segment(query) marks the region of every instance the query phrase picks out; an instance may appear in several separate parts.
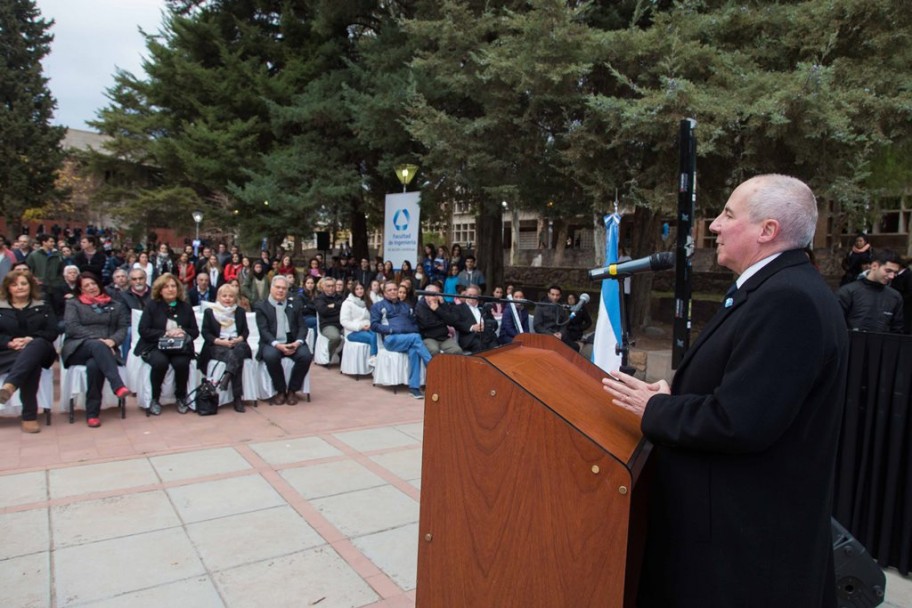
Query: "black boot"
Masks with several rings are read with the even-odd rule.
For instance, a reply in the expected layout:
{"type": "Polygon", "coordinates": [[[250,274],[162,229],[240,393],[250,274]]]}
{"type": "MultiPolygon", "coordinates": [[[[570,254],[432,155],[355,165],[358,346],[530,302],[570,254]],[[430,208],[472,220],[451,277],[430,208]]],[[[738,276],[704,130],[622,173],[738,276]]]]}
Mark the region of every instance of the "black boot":
{"type": "Polygon", "coordinates": [[[232,374],[228,372],[223,374],[218,386],[218,389],[223,391],[227,389],[232,380],[232,374]]]}
{"type": "Polygon", "coordinates": [[[246,409],[243,402],[242,395],[243,393],[240,379],[239,377],[234,386],[234,402],[233,406],[235,411],[241,413],[245,413],[246,409]]]}

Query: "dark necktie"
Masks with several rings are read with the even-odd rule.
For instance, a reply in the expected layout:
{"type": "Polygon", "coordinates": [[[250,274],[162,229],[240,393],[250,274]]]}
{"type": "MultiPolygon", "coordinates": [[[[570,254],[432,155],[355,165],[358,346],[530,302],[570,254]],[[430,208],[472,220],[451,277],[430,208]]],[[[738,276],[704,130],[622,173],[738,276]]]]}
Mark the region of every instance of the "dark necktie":
{"type": "Polygon", "coordinates": [[[730,308],[733,304],[733,298],[738,289],[737,283],[733,283],[726,292],[723,303],[724,308],[730,308]]]}

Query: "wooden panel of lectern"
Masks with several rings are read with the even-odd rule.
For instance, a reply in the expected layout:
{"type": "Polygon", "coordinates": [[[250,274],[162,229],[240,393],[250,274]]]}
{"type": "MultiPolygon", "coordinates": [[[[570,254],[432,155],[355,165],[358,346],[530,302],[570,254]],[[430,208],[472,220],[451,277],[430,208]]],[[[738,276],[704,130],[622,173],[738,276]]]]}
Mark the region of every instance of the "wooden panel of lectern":
{"type": "Polygon", "coordinates": [[[470,356],[436,356],[428,368],[424,429],[419,534],[417,608],[503,607],[633,607],[644,531],[646,488],[644,469],[649,450],[635,415],[613,404],[600,385],[605,373],[551,336],[521,334],[513,344],[470,356]]]}

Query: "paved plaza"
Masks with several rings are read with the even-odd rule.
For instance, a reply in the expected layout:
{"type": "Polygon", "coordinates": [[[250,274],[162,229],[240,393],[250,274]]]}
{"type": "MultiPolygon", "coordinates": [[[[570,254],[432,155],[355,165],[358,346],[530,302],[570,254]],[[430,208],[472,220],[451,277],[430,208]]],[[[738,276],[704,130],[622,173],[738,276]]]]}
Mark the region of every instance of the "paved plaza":
{"type": "MultiPolygon", "coordinates": [[[[20,433],[18,419],[0,418],[0,603],[4,607],[122,606],[241,607],[413,607],[415,601],[423,402],[412,399],[406,391],[372,387],[369,379],[355,380],[331,369],[313,368],[311,402],[292,407],[261,405],[241,415],[224,407],[216,417],[180,416],[168,405],[161,417],[146,418],[130,398],[125,421],[113,409],[103,410],[101,429],[88,429],[80,416],[72,426],[60,412],[37,436],[20,433]]],[[[889,572],[887,606],[912,608],[912,582],[889,572]]]]}

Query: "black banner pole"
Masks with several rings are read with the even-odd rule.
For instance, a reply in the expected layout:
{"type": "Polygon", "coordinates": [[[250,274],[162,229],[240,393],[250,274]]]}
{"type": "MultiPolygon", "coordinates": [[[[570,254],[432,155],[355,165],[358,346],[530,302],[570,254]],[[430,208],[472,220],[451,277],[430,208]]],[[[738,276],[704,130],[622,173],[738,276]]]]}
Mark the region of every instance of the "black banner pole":
{"type": "Polygon", "coordinates": [[[677,226],[675,295],[675,311],[673,329],[672,368],[676,370],[690,344],[690,333],[692,324],[691,309],[692,288],[691,261],[694,245],[693,229],[695,198],[696,166],[696,141],[694,133],[697,123],[693,118],[681,119],[679,137],[680,157],[677,226]]]}

